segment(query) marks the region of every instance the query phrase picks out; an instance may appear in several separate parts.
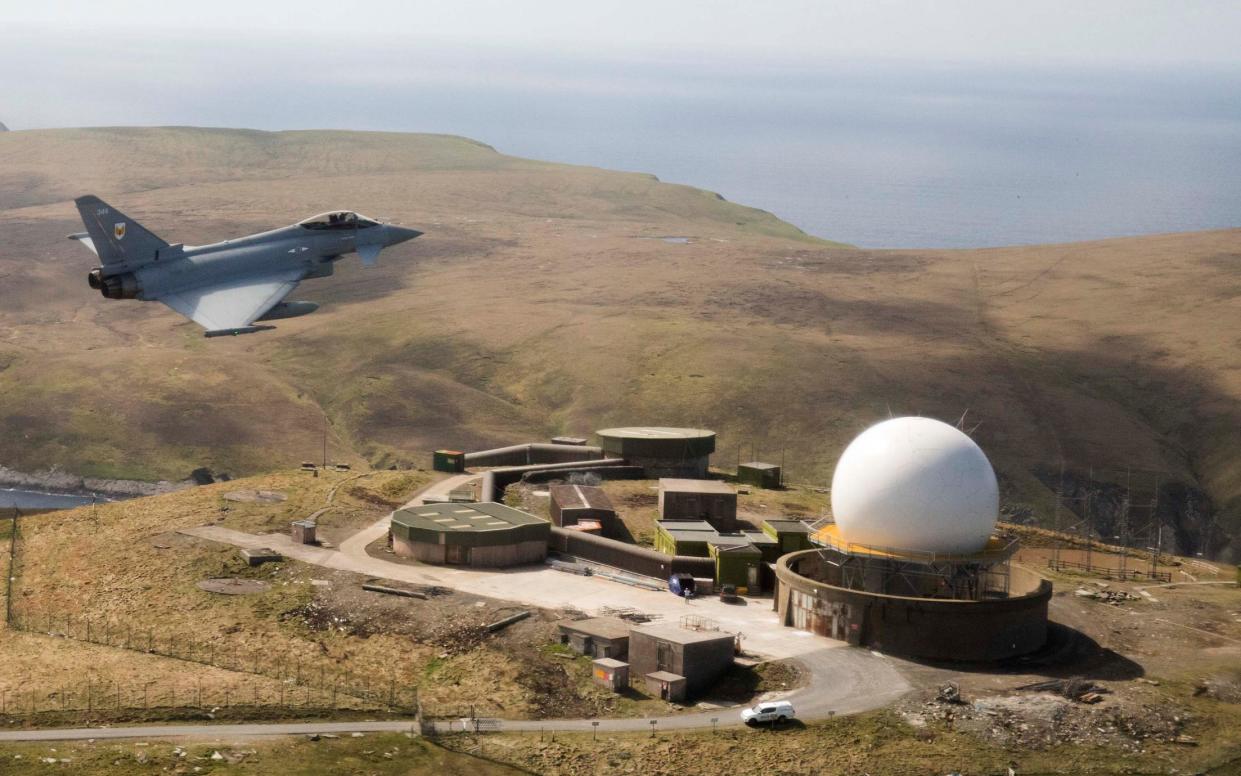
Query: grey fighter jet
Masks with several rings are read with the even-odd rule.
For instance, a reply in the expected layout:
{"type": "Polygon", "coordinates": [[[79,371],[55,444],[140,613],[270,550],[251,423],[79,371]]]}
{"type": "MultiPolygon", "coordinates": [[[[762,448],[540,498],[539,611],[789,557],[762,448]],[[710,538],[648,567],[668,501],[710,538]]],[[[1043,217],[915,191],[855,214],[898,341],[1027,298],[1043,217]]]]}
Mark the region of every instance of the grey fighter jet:
{"type": "Polygon", "coordinates": [[[204,327],[206,337],[252,333],[275,327],[255,324],[314,313],[319,305],[304,301],[283,301],[302,279],[332,276],[335,262],[347,253],[357,253],[365,266],[373,265],[384,248],[418,237],[423,232],[378,222],[348,211],[321,214],[282,228],[203,246],[167,243],[97,197],[88,194],[75,200],[87,231],[69,236],[94,251],[102,263],[88,274],[88,283],[106,298],[159,301],[204,327]]]}

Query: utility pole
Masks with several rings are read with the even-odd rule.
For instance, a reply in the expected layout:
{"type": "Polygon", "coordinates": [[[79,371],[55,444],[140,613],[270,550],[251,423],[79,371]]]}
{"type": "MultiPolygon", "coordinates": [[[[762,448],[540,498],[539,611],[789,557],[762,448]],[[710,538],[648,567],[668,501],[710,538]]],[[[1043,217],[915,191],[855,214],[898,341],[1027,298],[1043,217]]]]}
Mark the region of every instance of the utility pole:
{"type": "Polygon", "coordinates": [[[1127,548],[1131,501],[1132,497],[1131,490],[1130,469],[1127,465],[1126,472],[1126,493],[1124,507],[1121,517],[1120,538],[1122,548],[1120,564],[1120,579],[1123,581],[1125,577],[1127,562],[1127,548]]]}
{"type": "Polygon", "coordinates": [[[325,413],[324,420],[322,443],[322,468],[326,469],[327,463],[327,447],[328,425],[328,419],[325,413]]]}
{"type": "Polygon", "coordinates": [[[1064,469],[1065,467],[1063,457],[1060,462],[1060,476],[1057,490],[1055,494],[1055,499],[1053,519],[1054,529],[1057,535],[1053,548],[1053,567],[1056,571],[1060,571],[1060,548],[1062,540],[1060,537],[1061,529],[1061,502],[1063,497],[1064,483],[1064,469]]]}

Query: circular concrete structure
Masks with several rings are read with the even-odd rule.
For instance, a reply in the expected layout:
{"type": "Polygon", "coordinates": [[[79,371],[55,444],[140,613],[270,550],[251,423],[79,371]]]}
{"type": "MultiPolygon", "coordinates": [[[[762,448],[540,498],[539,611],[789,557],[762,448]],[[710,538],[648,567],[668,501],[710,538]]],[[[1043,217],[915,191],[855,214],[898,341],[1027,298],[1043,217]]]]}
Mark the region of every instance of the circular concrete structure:
{"type": "Polygon", "coordinates": [[[927,553],[956,555],[982,551],[994,530],[998,514],[998,487],[995,474],[985,454],[973,440],[955,427],[931,418],[901,417],[875,424],[852,441],[839,459],[832,479],[832,512],[841,537],[849,543],[927,553]]]}
{"type": "Polygon", "coordinates": [[[667,427],[620,427],[596,431],[605,457],[623,458],[631,464],[644,467],[648,477],[706,477],[710,457],[716,447],[716,435],[714,431],[703,429],[667,427]]]}
{"type": "MultiPolygon", "coordinates": [[[[876,570],[863,568],[851,580],[844,570],[858,559],[828,548],[789,553],[778,560],[775,567],[777,609],[781,624],[894,655],[944,661],[984,662],[1008,659],[1036,651],[1046,643],[1048,604],[1052,594],[1052,583],[1021,567],[1003,568],[1003,588],[980,589],[976,598],[933,597],[926,595],[900,595],[863,589],[882,580],[893,590],[901,587],[890,584],[904,575],[922,584],[936,577],[934,573],[919,572],[906,561],[893,566],[881,561],[876,570]]],[[[961,559],[946,571],[945,577],[971,569],[967,559],[961,559]]],[[[985,555],[972,570],[987,572],[985,555]]]]}
{"type": "Polygon", "coordinates": [[[551,526],[548,521],[501,504],[493,503],[446,503],[406,507],[393,513],[389,531],[389,538],[394,554],[427,563],[463,565],[481,567],[502,567],[542,561],[546,556],[551,526]]]}

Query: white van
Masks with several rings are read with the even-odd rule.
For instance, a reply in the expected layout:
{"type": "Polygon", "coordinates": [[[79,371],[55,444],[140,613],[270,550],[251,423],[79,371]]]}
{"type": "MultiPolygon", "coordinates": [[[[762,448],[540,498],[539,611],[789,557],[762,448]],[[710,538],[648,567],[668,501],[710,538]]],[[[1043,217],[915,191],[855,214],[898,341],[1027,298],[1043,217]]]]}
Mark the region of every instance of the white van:
{"type": "Polygon", "coordinates": [[[791,703],[787,701],[769,701],[761,702],[750,708],[744,709],[741,713],[741,718],[747,725],[775,722],[782,723],[795,717],[795,712],[791,703]]]}

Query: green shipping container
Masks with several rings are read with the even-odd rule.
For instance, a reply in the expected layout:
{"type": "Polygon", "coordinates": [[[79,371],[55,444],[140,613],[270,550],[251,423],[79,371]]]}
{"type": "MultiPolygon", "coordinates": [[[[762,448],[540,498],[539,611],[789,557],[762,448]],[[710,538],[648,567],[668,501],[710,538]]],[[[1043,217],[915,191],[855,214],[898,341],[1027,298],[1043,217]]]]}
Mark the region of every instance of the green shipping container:
{"type": "Polygon", "coordinates": [[[459,451],[445,450],[438,450],[433,453],[433,471],[452,473],[461,473],[465,471],[465,454],[459,451]]]}

